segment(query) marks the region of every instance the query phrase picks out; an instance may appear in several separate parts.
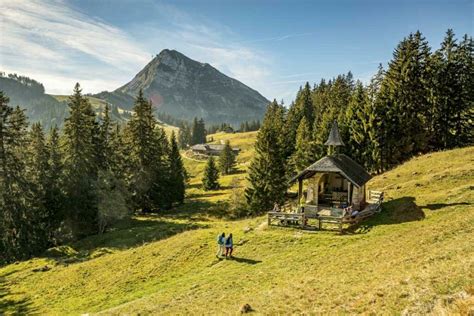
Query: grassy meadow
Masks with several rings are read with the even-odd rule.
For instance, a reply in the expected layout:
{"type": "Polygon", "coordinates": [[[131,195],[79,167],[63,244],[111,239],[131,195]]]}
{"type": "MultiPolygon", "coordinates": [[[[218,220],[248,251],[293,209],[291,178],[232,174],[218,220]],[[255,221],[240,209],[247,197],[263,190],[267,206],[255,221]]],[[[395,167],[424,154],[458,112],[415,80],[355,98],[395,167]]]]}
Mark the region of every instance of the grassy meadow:
{"type": "Polygon", "coordinates": [[[256,132],[237,134],[212,134],[215,143],[228,139],[232,145],[242,148],[235,174],[221,177],[222,190],[207,192],[202,190],[200,181],[205,162],[188,157],[183,158],[190,177],[187,202],[176,209],[159,214],[135,217],[119,224],[110,232],[47,251],[43,257],[0,267],[0,310],[7,314],[31,313],[57,315],[102,314],[106,315],[191,314],[238,314],[242,304],[249,304],[255,314],[407,314],[467,315],[474,305],[474,147],[434,153],[414,158],[399,167],[373,178],[369,183],[369,189],[378,189],[387,192],[382,212],[357,226],[348,229],[342,235],[332,231],[303,231],[291,228],[267,227],[265,216],[240,220],[230,220],[223,217],[223,206],[232,193],[231,182],[245,184],[245,172],[251,159],[256,132]],[[217,233],[234,233],[234,260],[220,260],[215,257],[217,233]]]}

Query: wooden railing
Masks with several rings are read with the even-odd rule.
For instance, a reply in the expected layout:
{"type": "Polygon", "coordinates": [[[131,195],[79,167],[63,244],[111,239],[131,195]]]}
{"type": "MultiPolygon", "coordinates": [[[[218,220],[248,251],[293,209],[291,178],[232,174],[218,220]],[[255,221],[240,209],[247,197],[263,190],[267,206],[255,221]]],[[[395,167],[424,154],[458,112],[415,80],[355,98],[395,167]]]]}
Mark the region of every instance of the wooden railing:
{"type": "MultiPolygon", "coordinates": [[[[323,214],[321,207],[316,205],[304,205],[299,207],[298,212],[287,212],[283,211],[277,212],[274,211],[268,212],[268,225],[277,224],[286,226],[289,225],[296,225],[305,228],[309,219],[314,219],[318,220],[318,227],[321,231],[323,224],[333,224],[337,225],[340,232],[342,232],[343,224],[352,224],[357,223],[374,214],[381,211],[381,207],[384,197],[384,193],[380,191],[368,191],[368,206],[363,210],[354,215],[349,212],[348,213],[344,212],[340,215],[334,214],[331,210],[330,214],[323,214]],[[304,208],[304,211],[300,208],[304,208]]],[[[288,209],[285,206],[283,210],[288,209]]]]}

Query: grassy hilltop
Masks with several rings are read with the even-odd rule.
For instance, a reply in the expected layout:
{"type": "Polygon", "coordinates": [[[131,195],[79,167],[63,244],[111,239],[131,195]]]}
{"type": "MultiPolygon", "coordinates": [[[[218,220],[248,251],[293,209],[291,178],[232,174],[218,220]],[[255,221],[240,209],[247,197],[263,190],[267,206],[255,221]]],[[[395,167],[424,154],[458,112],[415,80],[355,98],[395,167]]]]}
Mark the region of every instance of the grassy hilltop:
{"type": "Polygon", "coordinates": [[[231,193],[230,184],[235,176],[243,185],[256,133],[212,135],[215,141],[230,138],[231,144],[244,149],[238,159],[238,173],[220,178],[223,190],[208,192],[201,191],[200,180],[205,163],[185,158],[185,164],[191,176],[188,202],[177,210],[154,216],[141,216],[120,224],[112,231],[100,236],[93,236],[71,245],[48,251],[46,256],[0,268],[0,311],[64,315],[88,313],[123,314],[237,314],[241,305],[248,302],[257,314],[315,313],[332,314],[361,313],[396,314],[401,312],[466,314],[474,303],[474,180],[474,147],[435,153],[414,158],[398,168],[376,177],[369,182],[369,188],[384,190],[386,195],[383,212],[342,235],[332,232],[303,232],[297,229],[266,227],[265,216],[231,222],[219,217],[219,210],[231,193]],[[215,258],[215,236],[222,231],[235,233],[235,260],[219,260],[215,258]]]}

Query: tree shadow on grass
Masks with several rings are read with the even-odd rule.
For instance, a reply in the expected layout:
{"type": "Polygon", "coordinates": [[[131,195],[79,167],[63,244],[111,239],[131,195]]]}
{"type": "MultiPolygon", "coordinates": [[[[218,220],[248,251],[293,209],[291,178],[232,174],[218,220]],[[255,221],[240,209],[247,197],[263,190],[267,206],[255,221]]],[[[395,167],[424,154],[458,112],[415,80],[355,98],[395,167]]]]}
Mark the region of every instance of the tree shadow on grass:
{"type": "Polygon", "coordinates": [[[457,203],[444,203],[428,204],[424,206],[420,206],[423,208],[430,209],[428,210],[436,211],[446,207],[457,206],[465,206],[472,205],[472,203],[463,202],[459,202],[457,203]]]}
{"type": "Polygon", "coordinates": [[[24,315],[33,314],[37,311],[32,306],[31,302],[27,298],[15,299],[7,298],[7,296],[12,295],[17,295],[22,293],[13,293],[10,288],[6,280],[6,276],[15,272],[10,272],[12,273],[0,275],[0,315],[10,314],[13,315],[24,315]]]}
{"type": "Polygon", "coordinates": [[[375,214],[366,220],[357,224],[351,226],[343,231],[344,233],[353,234],[363,234],[369,232],[374,226],[383,225],[390,225],[422,220],[426,217],[421,207],[416,204],[414,197],[404,197],[392,200],[383,203],[381,212],[375,214]]]}
{"type": "Polygon", "coordinates": [[[208,201],[199,199],[187,199],[186,202],[170,210],[165,210],[157,213],[168,218],[188,220],[197,221],[209,221],[209,218],[225,218],[229,215],[227,211],[228,205],[226,201],[212,202],[208,201]]]}
{"type": "Polygon", "coordinates": [[[125,220],[119,223],[107,233],[89,236],[68,245],[74,249],[72,253],[71,252],[62,254],[61,251],[53,251],[49,250],[45,252],[44,256],[50,258],[56,259],[59,263],[72,263],[84,261],[118,250],[124,250],[145,244],[145,243],[158,241],[186,231],[202,228],[207,228],[207,225],[193,223],[188,221],[184,222],[178,222],[170,220],[165,220],[158,215],[154,214],[144,215],[125,220]]]}
{"type": "Polygon", "coordinates": [[[245,258],[237,257],[233,257],[229,259],[237,262],[242,263],[253,265],[263,262],[261,260],[257,260],[245,258]]]}
{"type": "MultiPolygon", "coordinates": [[[[189,194],[188,198],[190,199],[199,198],[203,198],[220,196],[225,194],[225,192],[219,191],[209,191],[205,193],[203,193],[189,194]]],[[[221,189],[226,189],[222,187],[221,189]]]]}

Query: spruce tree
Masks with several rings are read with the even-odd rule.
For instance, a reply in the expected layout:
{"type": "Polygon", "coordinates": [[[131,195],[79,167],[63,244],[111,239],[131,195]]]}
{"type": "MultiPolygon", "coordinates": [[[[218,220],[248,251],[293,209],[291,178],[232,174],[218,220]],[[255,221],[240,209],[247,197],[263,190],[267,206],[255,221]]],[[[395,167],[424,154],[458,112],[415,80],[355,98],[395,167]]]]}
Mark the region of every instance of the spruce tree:
{"type": "Polygon", "coordinates": [[[70,116],[65,121],[63,137],[64,151],[64,172],[65,178],[64,185],[66,196],[68,215],[74,232],[76,236],[82,236],[97,232],[98,228],[97,223],[97,196],[96,187],[99,165],[99,127],[96,121],[95,114],[88,100],[82,94],[79,83],[77,83],[74,88],[73,95],[69,97],[68,103],[70,116]]]}
{"type": "Polygon", "coordinates": [[[133,109],[134,113],[127,125],[125,132],[125,136],[129,153],[130,166],[129,171],[129,190],[132,195],[134,205],[137,209],[144,210],[153,210],[158,209],[163,187],[162,176],[164,160],[163,144],[159,144],[159,136],[161,139],[161,131],[156,131],[155,128],[157,123],[152,112],[152,106],[150,102],[146,101],[141,90],[140,90],[136,98],[133,109]],[[160,178],[159,182],[156,178],[160,178]]]}
{"type": "Polygon", "coordinates": [[[52,244],[56,244],[57,242],[54,238],[55,232],[64,218],[65,211],[64,206],[66,203],[63,190],[62,189],[63,170],[62,157],[59,140],[59,135],[57,127],[51,128],[48,140],[47,145],[49,151],[48,156],[49,159],[48,164],[48,181],[46,193],[45,207],[48,213],[48,218],[47,223],[49,234],[49,239],[52,244]]]}
{"type": "Polygon", "coordinates": [[[202,180],[204,190],[208,191],[211,190],[215,190],[219,189],[219,185],[218,181],[219,177],[219,172],[215,163],[215,160],[213,156],[209,156],[204,172],[204,174],[202,180]]]}
{"type": "Polygon", "coordinates": [[[190,129],[188,125],[187,124],[183,124],[180,128],[178,134],[178,143],[180,148],[182,149],[186,149],[192,142],[192,137],[190,129]]]}
{"type": "Polygon", "coordinates": [[[295,152],[292,157],[292,161],[295,168],[298,173],[303,170],[307,167],[313,162],[312,151],[312,147],[311,134],[309,124],[304,116],[299,125],[296,136],[296,147],[295,152]]]}
{"type": "Polygon", "coordinates": [[[31,194],[31,188],[25,173],[28,138],[28,134],[27,129],[28,125],[24,111],[17,107],[14,109],[8,106],[9,98],[0,90],[0,210],[0,227],[1,249],[0,258],[4,261],[8,261],[24,259],[35,253],[35,247],[30,248],[29,240],[35,238],[31,229],[34,222],[28,208],[32,205],[31,194]]]}
{"type": "Polygon", "coordinates": [[[470,145],[474,144],[474,80],[474,43],[472,38],[466,34],[460,43],[456,55],[457,62],[459,69],[459,81],[461,88],[461,93],[460,104],[455,109],[455,120],[454,129],[456,137],[453,145],[456,146],[470,145]]]}
{"type": "Polygon", "coordinates": [[[285,165],[284,148],[280,136],[283,124],[282,110],[279,104],[274,100],[268,107],[261,127],[258,133],[257,140],[255,144],[255,155],[250,166],[248,175],[249,185],[245,191],[246,198],[251,211],[255,214],[261,213],[270,210],[274,203],[283,203],[285,198],[285,194],[287,187],[287,178],[285,165]]]}
{"type": "Polygon", "coordinates": [[[408,158],[415,153],[425,151],[428,147],[426,126],[429,126],[427,116],[429,112],[428,89],[428,80],[429,74],[426,68],[429,62],[430,48],[420,32],[412,33],[400,43],[395,50],[382,84],[382,91],[385,95],[383,99],[388,110],[386,114],[391,121],[387,130],[387,147],[389,151],[386,156],[390,164],[396,164],[408,158]]]}
{"type": "Polygon", "coordinates": [[[193,121],[192,132],[191,145],[206,143],[206,133],[204,120],[202,118],[198,120],[196,116],[193,121]]]}
{"type": "Polygon", "coordinates": [[[236,162],[236,158],[229,141],[227,140],[222,151],[221,152],[219,156],[219,169],[221,173],[225,175],[230,174],[235,166],[236,162]]]}
{"type": "Polygon", "coordinates": [[[346,110],[345,124],[348,128],[348,137],[345,144],[351,157],[360,164],[364,166],[369,170],[372,166],[371,151],[374,149],[371,145],[371,141],[369,133],[373,122],[371,121],[374,114],[371,110],[371,108],[368,103],[368,99],[366,91],[361,82],[357,81],[353,95],[346,110]]]}
{"type": "Polygon", "coordinates": [[[169,171],[170,185],[168,189],[172,194],[172,202],[182,203],[184,201],[185,191],[185,176],[186,172],[182,161],[178,146],[174,132],[172,132],[170,140],[169,153],[169,171]]]}
{"type": "Polygon", "coordinates": [[[48,193],[50,182],[49,174],[50,170],[49,161],[49,151],[42,128],[41,123],[36,123],[32,125],[29,137],[28,155],[27,160],[28,179],[31,190],[32,202],[28,210],[30,225],[30,234],[33,238],[30,238],[30,247],[38,252],[48,247],[51,230],[55,228],[50,226],[50,218],[56,214],[49,214],[50,210],[46,207],[50,205],[46,199],[51,197],[48,193]]]}

